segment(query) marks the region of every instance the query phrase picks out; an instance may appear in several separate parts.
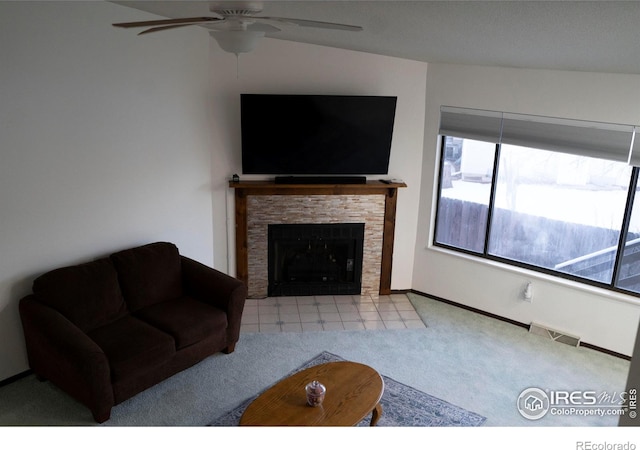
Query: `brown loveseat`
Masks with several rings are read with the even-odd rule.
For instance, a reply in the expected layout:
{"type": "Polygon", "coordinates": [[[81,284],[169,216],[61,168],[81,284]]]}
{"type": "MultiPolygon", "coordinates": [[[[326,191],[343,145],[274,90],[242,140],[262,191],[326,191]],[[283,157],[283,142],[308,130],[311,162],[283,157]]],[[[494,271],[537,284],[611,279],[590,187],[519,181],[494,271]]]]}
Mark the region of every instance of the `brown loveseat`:
{"type": "Polygon", "coordinates": [[[231,353],[239,337],[241,317],[247,293],[245,285],[236,279],[181,255],[174,244],[160,242],[122,251],[92,262],[54,270],[39,277],[33,282],[33,293],[20,301],[20,310],[30,367],[40,379],[47,379],[87,406],[96,421],[101,423],[109,419],[112,407],[159,382],[217,352],[231,353]]]}

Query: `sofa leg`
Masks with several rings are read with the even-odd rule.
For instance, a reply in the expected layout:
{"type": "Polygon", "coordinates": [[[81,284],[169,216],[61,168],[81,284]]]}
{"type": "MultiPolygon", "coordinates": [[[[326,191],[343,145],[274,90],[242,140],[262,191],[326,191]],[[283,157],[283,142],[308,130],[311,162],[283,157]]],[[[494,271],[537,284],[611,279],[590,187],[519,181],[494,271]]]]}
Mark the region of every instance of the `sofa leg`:
{"type": "Polygon", "coordinates": [[[235,343],[231,343],[233,344],[229,344],[224,350],[223,348],[223,353],[228,354],[232,353],[235,349],[235,343]]]}
{"type": "Polygon", "coordinates": [[[110,419],[111,408],[110,408],[106,410],[94,411],[96,410],[92,411],[92,413],[94,420],[98,423],[102,423],[110,419]]]}

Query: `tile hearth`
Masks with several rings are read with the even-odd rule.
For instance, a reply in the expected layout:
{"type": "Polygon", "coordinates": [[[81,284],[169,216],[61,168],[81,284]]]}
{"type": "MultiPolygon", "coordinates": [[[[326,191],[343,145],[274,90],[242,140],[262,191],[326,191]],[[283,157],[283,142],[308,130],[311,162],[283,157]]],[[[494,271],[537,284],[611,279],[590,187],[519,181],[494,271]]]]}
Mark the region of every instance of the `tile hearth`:
{"type": "Polygon", "coordinates": [[[295,332],[316,331],[395,329],[416,328],[424,328],[425,326],[406,295],[402,294],[391,294],[374,298],[370,296],[353,295],[331,296],[275,297],[270,297],[263,299],[246,299],[241,328],[241,333],[295,332]]]}

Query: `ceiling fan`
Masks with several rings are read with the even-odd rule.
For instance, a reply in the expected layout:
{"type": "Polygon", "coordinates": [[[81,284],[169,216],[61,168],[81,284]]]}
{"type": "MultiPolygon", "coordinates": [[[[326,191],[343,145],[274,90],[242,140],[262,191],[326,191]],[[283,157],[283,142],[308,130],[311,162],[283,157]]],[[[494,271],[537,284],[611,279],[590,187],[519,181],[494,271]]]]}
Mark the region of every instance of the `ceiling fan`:
{"type": "Polygon", "coordinates": [[[361,31],[362,27],[358,26],[312,20],[277,17],[258,16],[262,11],[262,1],[224,1],[211,4],[210,9],[212,16],[183,18],[120,23],[112,24],[116,27],[126,28],[147,27],[139,35],[188,26],[197,25],[204,26],[209,29],[211,35],[224,51],[237,54],[252,51],[260,38],[264,37],[266,33],[280,31],[282,26],[292,25],[296,26],[349,31],[361,31]]]}

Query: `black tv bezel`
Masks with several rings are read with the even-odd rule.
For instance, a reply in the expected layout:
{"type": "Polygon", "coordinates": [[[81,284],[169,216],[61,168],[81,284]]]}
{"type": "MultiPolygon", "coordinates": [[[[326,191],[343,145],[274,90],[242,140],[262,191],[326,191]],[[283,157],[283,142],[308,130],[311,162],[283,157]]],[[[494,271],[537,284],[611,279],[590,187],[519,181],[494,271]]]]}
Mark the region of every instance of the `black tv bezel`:
{"type": "MultiPolygon", "coordinates": [[[[389,174],[389,168],[395,123],[398,96],[385,95],[356,95],[334,94],[268,94],[242,93],[241,98],[241,138],[242,172],[245,175],[306,176],[350,176],[385,175],[389,174]],[[384,144],[381,153],[383,162],[377,164],[375,169],[370,169],[367,165],[371,160],[359,166],[352,163],[347,166],[329,169],[327,165],[320,169],[308,165],[304,169],[300,166],[295,166],[295,161],[288,161],[287,165],[277,166],[270,162],[271,166],[261,165],[256,165],[254,161],[249,161],[246,145],[248,133],[255,132],[247,122],[245,99],[257,97],[275,99],[279,98],[316,99],[323,101],[330,99],[358,101],[364,102],[377,100],[389,103],[383,107],[391,110],[386,112],[384,144]]],[[[359,147],[354,155],[362,155],[365,151],[359,147]]],[[[376,132],[380,132],[380,127],[376,127],[376,132]]]]}

